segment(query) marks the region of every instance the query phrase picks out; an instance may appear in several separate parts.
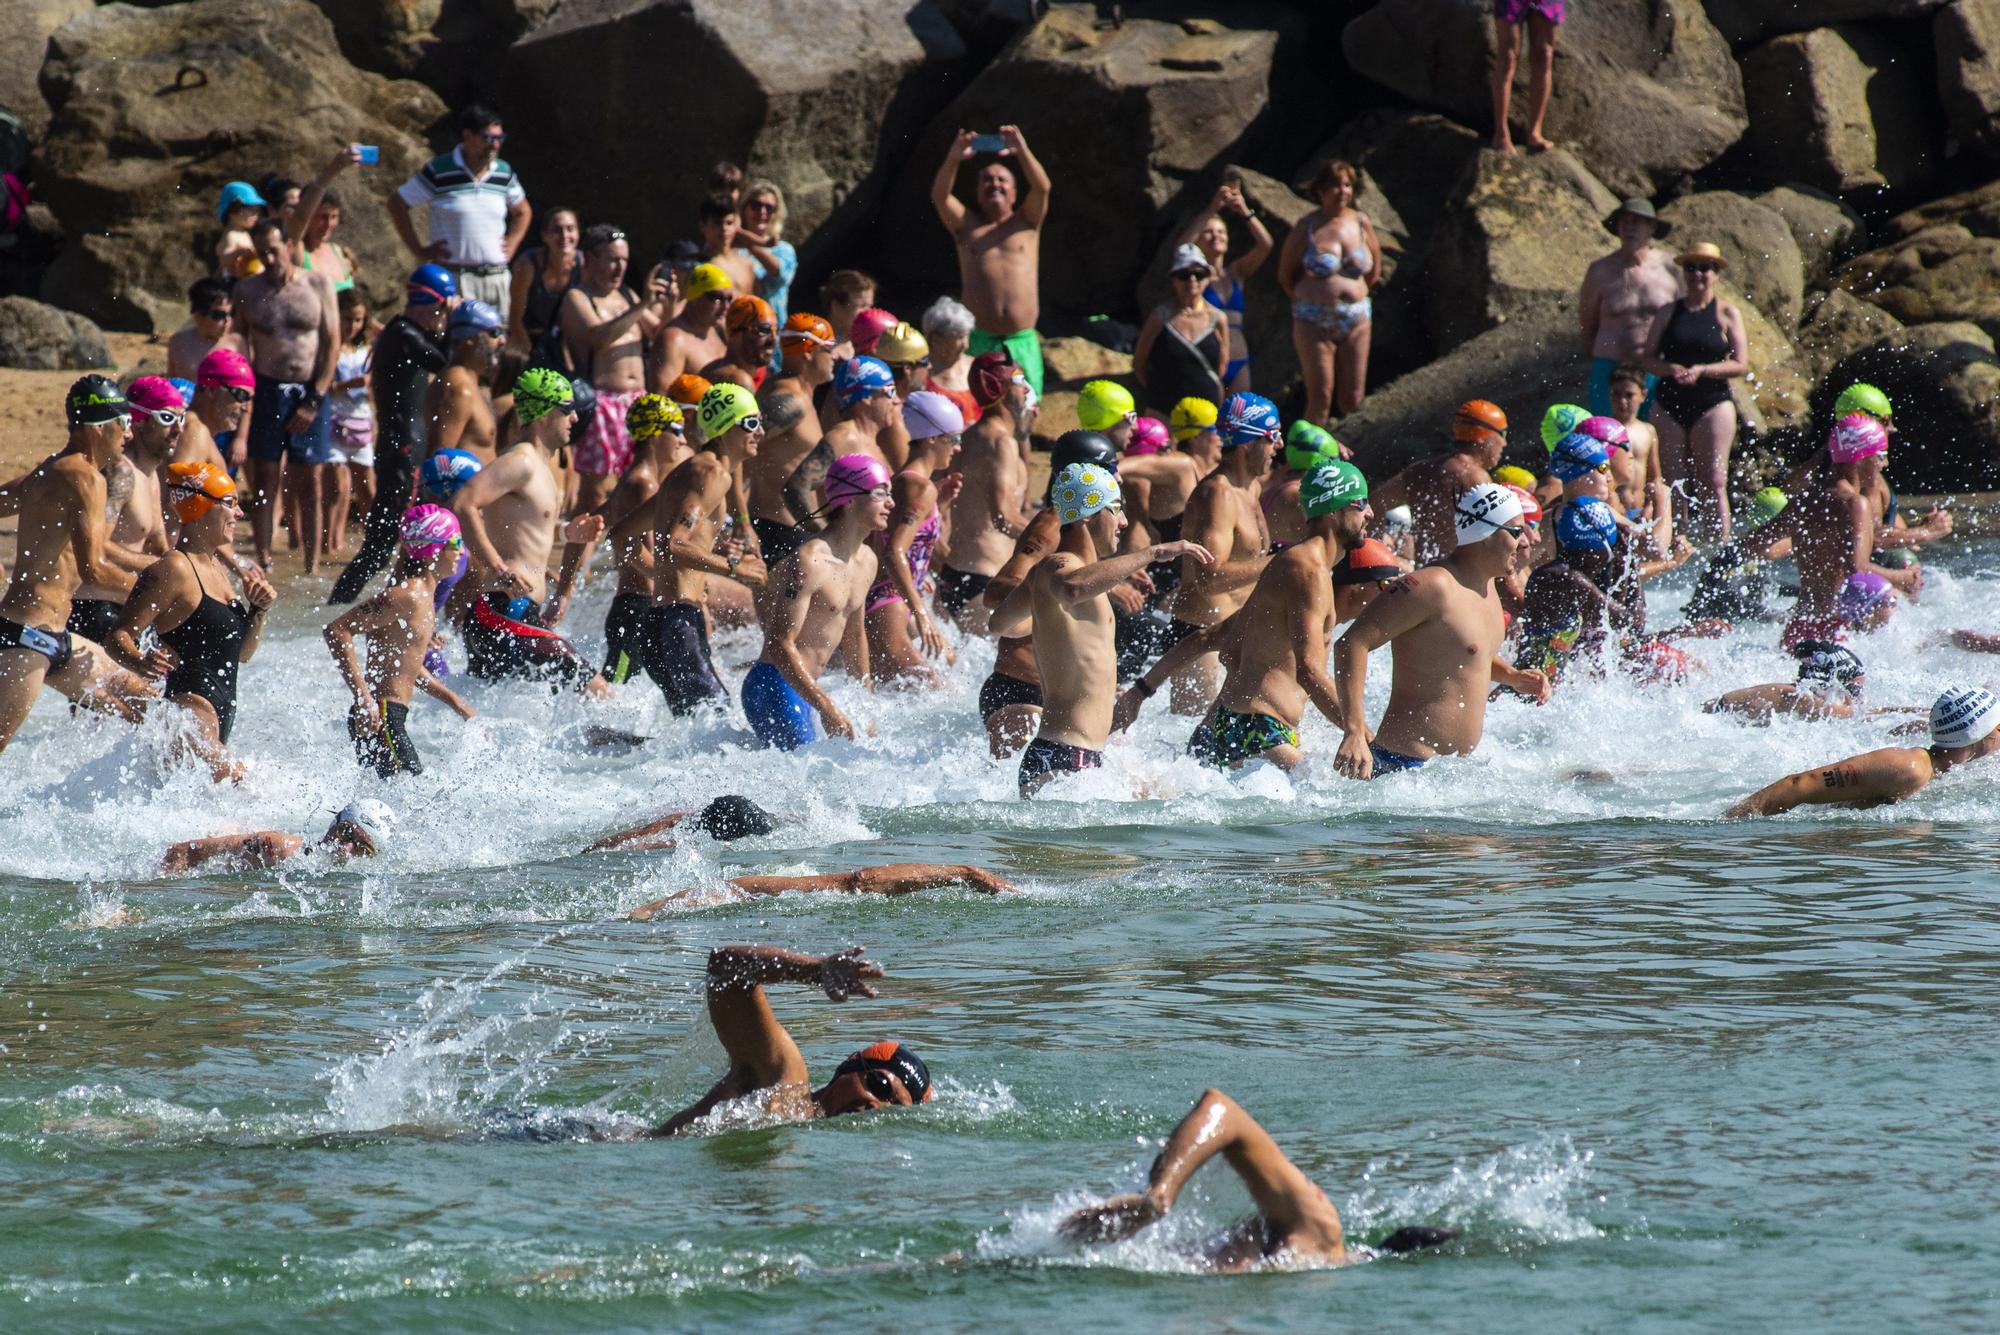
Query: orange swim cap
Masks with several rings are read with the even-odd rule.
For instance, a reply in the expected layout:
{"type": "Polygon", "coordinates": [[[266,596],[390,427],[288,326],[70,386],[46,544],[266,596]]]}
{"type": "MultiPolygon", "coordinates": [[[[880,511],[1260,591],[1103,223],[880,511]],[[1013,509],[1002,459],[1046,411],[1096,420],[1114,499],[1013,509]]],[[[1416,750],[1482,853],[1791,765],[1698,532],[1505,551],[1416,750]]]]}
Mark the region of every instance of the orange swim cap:
{"type": "Polygon", "coordinates": [[[736,298],[729,307],[725,316],[725,329],[733,334],[752,322],[776,323],[775,311],[764,298],[754,295],[744,295],[736,298]]]}
{"type": "Polygon", "coordinates": [[[837,342],[832,325],[821,316],[803,312],[791,314],[780,335],[781,344],[789,345],[798,344],[831,347],[837,342]]]}
{"type": "Polygon", "coordinates": [[[235,496],[236,486],[226,473],[209,461],[171,462],[167,467],[167,485],[176,516],[184,523],[191,523],[201,518],[217,503],[235,496]]]}
{"type": "Polygon", "coordinates": [[[700,399],[712,386],[710,381],[698,375],[687,373],[677,377],[668,387],[667,397],[686,408],[699,403],[700,399]]]}
{"type": "Polygon", "coordinates": [[[1453,416],[1453,438],[1458,441],[1479,441],[1489,434],[1505,435],[1508,424],[1505,414],[1497,405],[1482,399],[1474,399],[1461,404],[1453,416]]]}

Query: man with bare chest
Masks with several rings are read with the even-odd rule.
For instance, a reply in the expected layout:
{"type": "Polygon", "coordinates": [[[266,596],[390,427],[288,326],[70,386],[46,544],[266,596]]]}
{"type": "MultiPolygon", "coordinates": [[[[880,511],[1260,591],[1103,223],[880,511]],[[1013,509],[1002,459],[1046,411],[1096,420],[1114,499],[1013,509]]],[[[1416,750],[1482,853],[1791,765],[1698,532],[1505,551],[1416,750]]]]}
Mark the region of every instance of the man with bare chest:
{"type": "MultiPolygon", "coordinates": [[[[1649,200],[1627,199],[1605,222],[1619,238],[1619,248],[1589,265],[1579,293],[1579,321],[1593,360],[1587,401],[1593,415],[1613,416],[1610,375],[1620,364],[1638,362],[1647,349],[1649,331],[1658,314],[1682,295],[1681,278],[1670,254],[1650,243],[1666,237],[1672,225],[1658,218],[1649,200]]],[[[1648,375],[1643,412],[1649,412],[1656,378],[1648,375]]]]}
{"type": "Polygon", "coordinates": [[[248,453],[252,471],[252,526],[255,560],[268,569],[278,492],[288,455],[302,472],[328,460],[330,421],[320,410],[335,370],[339,349],[339,322],[334,292],[324,276],[299,269],[294,263],[283,219],[272,217],[257,222],[250,234],[264,271],[238,282],[234,294],[237,312],[247,326],[256,378],[255,394],[248,423],[248,453]]]}
{"type": "Polygon", "coordinates": [[[498,311],[483,301],[468,298],[453,308],[446,327],[451,358],[443,374],[432,381],[426,392],[430,454],[446,449],[463,449],[477,456],[483,464],[493,462],[497,446],[497,423],[488,387],[506,337],[505,321],[498,311]]]}
{"type": "MultiPolygon", "coordinates": [[[[173,459],[187,413],[173,387],[163,378],[148,376],[133,380],[125,394],[132,413],[132,429],[121,462],[111,475],[109,488],[110,528],[105,551],[110,562],[134,577],[169,550],[161,496],[160,471],[173,459]]],[[[66,628],[99,644],[106,643],[126,602],[123,591],[85,578],[74,593],[66,628]]]]}
{"type": "Polygon", "coordinates": [[[821,443],[822,429],[812,401],[815,390],[832,379],[834,338],[831,324],[819,316],[802,312],[791,315],[779,340],[783,356],[779,377],[767,381],[757,398],[765,420],[766,434],[756,453],[745,465],[752,527],[767,562],[775,564],[789,557],[813,534],[792,504],[788,483],[821,443]]]}
{"type": "Polygon", "coordinates": [[[578,511],[597,511],[631,462],[634,448],[624,420],[633,402],[647,389],[645,350],[647,341],[666,323],[667,283],[655,276],[643,299],[624,284],[629,262],[629,244],[623,231],[600,223],[584,230],[580,243],[582,279],[564,295],[558,318],[573,364],[595,391],[594,406],[575,450],[578,511]]]}
{"type": "Polygon", "coordinates": [[[1506,447],[1507,417],[1497,406],[1486,400],[1471,400],[1457,408],[1452,422],[1453,445],[1447,450],[1410,464],[1376,491],[1373,502],[1382,511],[1406,504],[1411,510],[1416,559],[1421,565],[1451,552],[1456,544],[1455,512],[1458,500],[1467,490],[1491,482],[1490,470],[1498,465],[1506,447]]]}
{"type": "Polygon", "coordinates": [[[982,415],[963,434],[958,464],[964,485],[951,504],[951,543],[938,568],[937,607],[963,628],[977,632],[985,627],[981,595],[1014,551],[1031,518],[1025,508],[1028,474],[1017,445],[1016,430],[1029,391],[1003,350],[976,357],[968,374],[969,389],[982,415]]]}
{"type": "Polygon", "coordinates": [[[958,254],[963,302],[976,317],[967,352],[975,356],[1005,347],[1039,399],[1043,393],[1043,361],[1036,326],[1039,316],[1039,239],[1048,208],[1051,181],[1017,126],[1005,125],[996,136],[960,130],[933,181],[932,202],[941,221],[953,237],[958,254]],[[979,171],[975,188],[976,208],[970,211],[953,193],[961,163],[988,152],[996,156],[979,171]]]}

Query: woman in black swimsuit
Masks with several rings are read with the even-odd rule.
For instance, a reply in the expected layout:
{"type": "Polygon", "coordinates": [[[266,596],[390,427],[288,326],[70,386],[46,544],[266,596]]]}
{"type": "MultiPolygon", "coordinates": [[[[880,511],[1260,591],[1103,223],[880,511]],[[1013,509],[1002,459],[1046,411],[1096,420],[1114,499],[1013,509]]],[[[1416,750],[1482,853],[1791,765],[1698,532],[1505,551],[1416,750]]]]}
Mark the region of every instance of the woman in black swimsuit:
{"type": "Polygon", "coordinates": [[[1182,398],[1195,397],[1218,403],[1222,401],[1222,373],[1228,362],[1228,325],[1220,312],[1205,301],[1202,292],[1212,273],[1205,257],[1192,243],[1178,248],[1169,277],[1172,297],[1149,314],[1135,345],[1134,366],[1147,403],[1163,421],[1182,398]]]}
{"type": "Polygon", "coordinates": [[[1747,338],[1739,310],[1717,296],[1717,275],[1727,265],[1715,243],[1699,241],[1677,258],[1685,274],[1686,296],[1661,311],[1653,323],[1642,365],[1660,378],[1655,400],[1661,462],[1665,479],[1693,512],[1699,532],[1725,543],[1731,534],[1726,478],[1738,420],[1727,381],[1748,373],[1747,338]],[[1688,482],[1686,491],[1674,484],[1688,482]]]}
{"type": "Polygon", "coordinates": [[[266,611],[276,599],[275,589],[255,565],[237,565],[231,553],[236,522],[241,513],[233,482],[210,462],[169,464],[166,481],[168,497],[182,523],[177,549],[144,570],[105,646],[117,660],[148,677],[164,677],[163,693],[168,700],[189,710],[194,720],[193,747],[218,781],[240,779],[243,768],[225,750],[234,722],[238,664],[249,660],[258,648],[266,611]],[[149,627],[157,634],[160,646],[142,651],[139,640],[149,627]],[[244,596],[234,597],[231,570],[241,575],[244,596]]]}
{"type": "Polygon", "coordinates": [[[558,317],[565,292],[578,280],[579,222],[574,210],[559,207],[546,214],[539,229],[540,245],[522,248],[513,263],[509,324],[509,348],[529,355],[531,365],[545,366],[568,374],[573,371],[561,336],[558,317]]]}

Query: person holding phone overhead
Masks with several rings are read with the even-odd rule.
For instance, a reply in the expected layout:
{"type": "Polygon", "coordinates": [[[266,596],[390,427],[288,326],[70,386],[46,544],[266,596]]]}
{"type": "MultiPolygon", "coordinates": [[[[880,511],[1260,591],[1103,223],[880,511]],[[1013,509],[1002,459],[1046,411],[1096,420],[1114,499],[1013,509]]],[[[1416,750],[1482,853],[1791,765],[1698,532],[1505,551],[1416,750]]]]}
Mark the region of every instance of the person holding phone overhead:
{"type": "Polygon", "coordinates": [[[1030,150],[1018,126],[1004,124],[996,135],[960,129],[933,182],[932,201],[940,219],[953,236],[959,260],[963,301],[976,317],[968,351],[975,357],[1004,346],[1039,397],[1043,391],[1043,362],[1036,326],[1039,316],[1039,238],[1048,207],[1051,180],[1030,150]],[[994,157],[979,170],[975,185],[975,210],[970,210],[953,193],[962,162],[987,154],[994,157]]]}

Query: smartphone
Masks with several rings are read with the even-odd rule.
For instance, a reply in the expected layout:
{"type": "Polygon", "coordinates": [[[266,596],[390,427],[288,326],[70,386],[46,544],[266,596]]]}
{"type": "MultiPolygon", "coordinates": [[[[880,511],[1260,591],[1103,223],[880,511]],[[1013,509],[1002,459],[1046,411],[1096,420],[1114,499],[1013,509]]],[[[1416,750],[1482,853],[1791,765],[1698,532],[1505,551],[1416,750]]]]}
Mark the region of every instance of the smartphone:
{"type": "Polygon", "coordinates": [[[977,134],[971,140],[971,149],[977,153],[998,154],[1006,147],[1006,141],[1000,134],[977,134]]]}
{"type": "Polygon", "coordinates": [[[352,146],[359,155],[360,164],[375,164],[379,162],[380,151],[379,146],[357,144],[352,146]]]}

